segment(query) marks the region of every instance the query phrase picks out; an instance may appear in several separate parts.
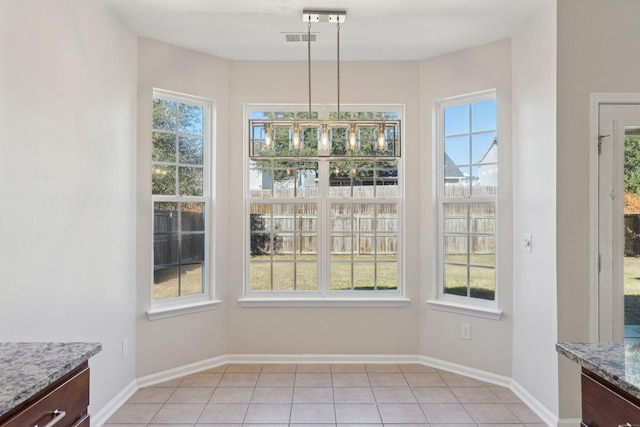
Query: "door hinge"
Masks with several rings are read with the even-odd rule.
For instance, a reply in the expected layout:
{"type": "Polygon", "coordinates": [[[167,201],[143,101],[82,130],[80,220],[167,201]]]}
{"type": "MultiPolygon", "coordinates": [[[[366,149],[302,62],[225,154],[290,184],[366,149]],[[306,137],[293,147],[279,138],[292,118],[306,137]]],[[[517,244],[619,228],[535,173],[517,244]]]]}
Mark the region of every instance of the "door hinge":
{"type": "Polygon", "coordinates": [[[602,259],[601,254],[598,254],[598,273],[602,272],[601,271],[601,261],[602,259]]]}
{"type": "Polygon", "coordinates": [[[602,139],[611,136],[609,135],[599,135],[598,138],[598,142],[597,146],[598,150],[598,154],[601,154],[602,152],[602,139]]]}

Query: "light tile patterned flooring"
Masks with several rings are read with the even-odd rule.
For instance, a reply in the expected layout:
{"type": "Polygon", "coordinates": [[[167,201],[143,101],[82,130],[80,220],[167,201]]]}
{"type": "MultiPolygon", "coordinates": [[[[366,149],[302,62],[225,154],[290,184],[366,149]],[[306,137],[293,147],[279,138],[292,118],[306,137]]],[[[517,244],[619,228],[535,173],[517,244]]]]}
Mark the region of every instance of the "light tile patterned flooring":
{"type": "Polygon", "coordinates": [[[507,388],[496,386],[455,374],[416,364],[290,364],[268,364],[262,365],[238,364],[223,366],[138,390],[107,422],[106,427],[145,426],[183,427],[296,426],[379,427],[440,426],[444,427],[479,426],[521,427],[544,423],[522,401],[507,388]]]}

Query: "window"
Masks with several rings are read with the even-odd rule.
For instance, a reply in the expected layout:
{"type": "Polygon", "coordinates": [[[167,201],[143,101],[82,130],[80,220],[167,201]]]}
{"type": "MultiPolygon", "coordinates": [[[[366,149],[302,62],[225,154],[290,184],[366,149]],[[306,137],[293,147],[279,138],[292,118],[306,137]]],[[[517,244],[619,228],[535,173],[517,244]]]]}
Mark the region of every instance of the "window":
{"type": "Polygon", "coordinates": [[[210,124],[211,102],[200,98],[156,90],[153,97],[152,142],[152,187],[153,221],[153,305],[173,304],[210,298],[211,257],[209,242],[211,238],[209,224],[211,220],[211,178],[210,173],[211,133],[210,124]]]}
{"type": "Polygon", "coordinates": [[[496,295],[496,229],[496,208],[498,184],[498,144],[495,90],[446,100],[438,104],[438,139],[437,143],[438,169],[438,188],[437,199],[439,223],[438,256],[439,299],[473,304],[491,302],[495,307],[496,295]]]}
{"type": "MultiPolygon", "coordinates": [[[[326,156],[318,156],[319,128],[308,127],[300,130],[300,149],[303,155],[296,158],[277,156],[248,160],[247,226],[249,237],[247,243],[247,267],[245,295],[249,297],[373,297],[402,297],[401,274],[402,184],[400,180],[401,159],[373,155],[378,129],[363,127],[357,129],[358,156],[347,156],[342,152],[348,139],[346,129],[331,129],[333,142],[342,140],[342,144],[332,144],[326,156]]],[[[285,151],[293,145],[293,133],[288,129],[275,127],[269,130],[274,152],[285,151]]],[[[340,118],[399,120],[399,112],[343,112],[340,118]]],[[[250,111],[250,119],[306,118],[309,113],[261,111],[250,111]]],[[[325,117],[335,118],[337,113],[327,113],[325,117]]]]}

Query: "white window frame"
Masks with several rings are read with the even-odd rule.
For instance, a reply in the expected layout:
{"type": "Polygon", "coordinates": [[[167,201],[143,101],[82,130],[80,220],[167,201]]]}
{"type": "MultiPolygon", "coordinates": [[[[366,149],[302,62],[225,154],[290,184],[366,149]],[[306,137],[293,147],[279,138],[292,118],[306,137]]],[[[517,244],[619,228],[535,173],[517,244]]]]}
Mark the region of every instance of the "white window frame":
{"type": "MultiPolygon", "coordinates": [[[[435,277],[432,297],[427,302],[432,309],[497,320],[501,318],[502,312],[499,308],[499,250],[499,236],[498,196],[476,196],[453,198],[445,196],[444,187],[445,181],[444,152],[444,112],[445,108],[484,101],[493,99],[497,101],[497,93],[496,89],[492,89],[444,99],[436,102],[434,108],[434,136],[435,146],[434,167],[436,180],[434,202],[435,220],[435,277]],[[496,248],[494,272],[495,276],[495,291],[493,300],[486,300],[465,296],[461,296],[444,293],[444,253],[443,229],[444,225],[443,212],[444,203],[484,203],[493,203],[495,207],[495,215],[494,236],[496,248]]],[[[496,134],[499,135],[498,113],[496,109],[496,134]]],[[[502,145],[498,142],[498,152],[502,145]]],[[[498,195],[501,189],[498,184],[498,195]]]]}
{"type": "MultiPolygon", "coordinates": [[[[203,108],[203,196],[161,195],[151,195],[151,253],[151,277],[153,277],[154,262],[153,258],[154,226],[154,207],[157,202],[203,203],[205,211],[204,220],[204,240],[205,250],[203,282],[203,293],[158,300],[154,299],[153,286],[153,278],[150,282],[151,294],[150,308],[147,312],[148,319],[152,320],[215,309],[221,301],[216,299],[214,290],[215,254],[215,245],[212,237],[215,214],[214,209],[214,198],[215,180],[212,171],[215,150],[214,137],[215,133],[214,124],[215,104],[213,100],[201,97],[154,88],[152,99],[158,98],[183,104],[199,106],[203,108]]],[[[150,125],[153,126],[153,118],[150,125]]]]}
{"type": "MultiPolygon", "coordinates": [[[[250,205],[252,200],[249,195],[249,176],[250,164],[248,144],[244,143],[243,151],[244,165],[243,183],[244,193],[244,252],[243,297],[238,300],[243,307],[321,306],[404,306],[411,301],[405,296],[404,273],[404,191],[403,158],[398,158],[398,198],[386,199],[398,205],[398,251],[397,255],[398,287],[396,291],[366,291],[362,290],[334,291],[329,290],[328,270],[330,265],[330,256],[327,251],[330,234],[328,221],[330,216],[329,211],[332,202],[351,202],[356,200],[329,198],[328,182],[321,181],[319,189],[320,197],[316,199],[269,199],[273,203],[316,203],[318,212],[317,225],[319,282],[317,291],[250,291],[250,264],[249,259],[251,232],[248,221],[250,205]]],[[[298,104],[245,104],[244,113],[244,123],[248,122],[251,112],[285,112],[308,111],[308,105],[298,104]]],[[[395,112],[402,121],[404,117],[404,106],[396,104],[390,105],[341,105],[341,112],[395,112]]],[[[327,119],[331,111],[336,111],[335,105],[323,105],[312,105],[312,112],[318,112],[318,119],[327,119]]],[[[356,199],[362,203],[384,203],[385,199],[356,199]]],[[[319,166],[323,163],[328,173],[329,163],[321,160],[319,166]]],[[[247,134],[248,130],[245,126],[244,141],[248,141],[247,134]]],[[[401,152],[406,153],[404,146],[401,152]]]]}

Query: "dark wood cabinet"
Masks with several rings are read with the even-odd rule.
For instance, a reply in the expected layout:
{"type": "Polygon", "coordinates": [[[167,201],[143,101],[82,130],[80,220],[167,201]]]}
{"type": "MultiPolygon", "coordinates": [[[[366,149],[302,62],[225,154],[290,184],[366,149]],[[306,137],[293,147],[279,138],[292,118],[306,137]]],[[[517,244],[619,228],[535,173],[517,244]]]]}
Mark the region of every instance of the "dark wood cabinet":
{"type": "Polygon", "coordinates": [[[87,410],[89,403],[89,370],[88,363],[86,362],[58,380],[0,418],[0,427],[31,427],[35,426],[76,427],[89,427],[89,416],[87,410]]]}
{"type": "Polygon", "coordinates": [[[628,423],[634,425],[640,424],[640,399],[628,393],[592,372],[583,368],[581,377],[582,399],[582,426],[589,427],[616,427],[620,425],[624,425],[628,423]]]}

